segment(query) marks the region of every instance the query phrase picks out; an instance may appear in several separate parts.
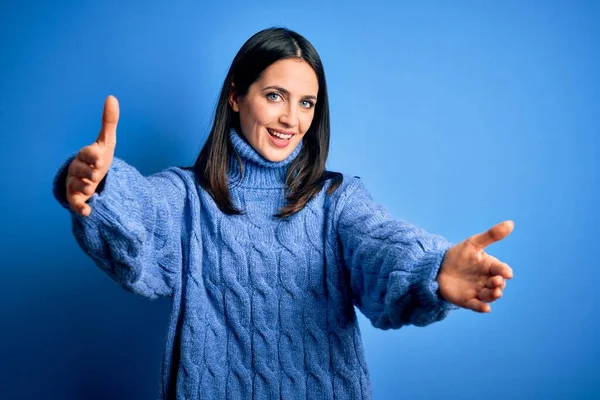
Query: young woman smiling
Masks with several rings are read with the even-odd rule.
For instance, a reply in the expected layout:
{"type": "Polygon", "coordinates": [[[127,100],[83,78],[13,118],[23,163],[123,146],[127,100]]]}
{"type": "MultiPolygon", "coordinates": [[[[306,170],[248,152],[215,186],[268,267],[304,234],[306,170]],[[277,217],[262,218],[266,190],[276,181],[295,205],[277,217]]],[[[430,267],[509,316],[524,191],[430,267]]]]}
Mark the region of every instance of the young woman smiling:
{"type": "Polygon", "coordinates": [[[317,51],[303,36],[281,27],[255,33],[239,50],[223,84],[211,132],[193,167],[173,167],[147,177],[114,155],[119,111],[117,99],[109,95],[105,103],[102,127],[96,141],[68,159],[54,177],[54,196],[72,214],[74,238],[93,261],[123,287],[146,298],[172,297],[172,310],[162,366],[161,398],[254,399],[370,399],[371,389],[354,305],[379,329],[396,329],[407,324],[422,326],[444,319],[450,311],[460,307],[490,313],[489,303],[498,299],[513,273],[507,264],[484,252],[484,247],[509,235],[514,225],[508,220],[454,245],[405,221],[391,219],[373,200],[359,178],[325,170],[330,134],[328,97],[324,70],[317,51]]]}

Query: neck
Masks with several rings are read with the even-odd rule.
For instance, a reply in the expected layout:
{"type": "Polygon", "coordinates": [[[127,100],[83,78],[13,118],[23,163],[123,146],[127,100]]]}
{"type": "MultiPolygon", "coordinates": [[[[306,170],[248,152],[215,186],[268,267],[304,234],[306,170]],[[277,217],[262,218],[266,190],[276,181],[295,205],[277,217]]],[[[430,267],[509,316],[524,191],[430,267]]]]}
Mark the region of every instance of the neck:
{"type": "Polygon", "coordinates": [[[255,150],[236,130],[232,128],[229,135],[231,145],[234,151],[229,157],[229,165],[228,176],[230,185],[235,186],[269,188],[280,188],[284,187],[288,168],[292,161],[296,158],[300,151],[302,146],[302,141],[298,145],[285,160],[278,162],[272,162],[266,159],[255,150]],[[236,152],[239,156],[240,160],[236,156],[236,152]],[[241,161],[241,170],[239,161],[241,161]]]}

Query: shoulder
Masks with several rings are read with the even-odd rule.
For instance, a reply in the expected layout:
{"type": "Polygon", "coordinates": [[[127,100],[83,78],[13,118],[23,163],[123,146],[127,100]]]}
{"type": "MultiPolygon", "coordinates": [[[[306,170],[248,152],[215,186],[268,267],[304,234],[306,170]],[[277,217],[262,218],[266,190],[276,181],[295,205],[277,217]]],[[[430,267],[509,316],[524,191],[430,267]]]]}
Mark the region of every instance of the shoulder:
{"type": "Polygon", "coordinates": [[[173,166],[165,169],[159,173],[166,177],[168,177],[172,180],[178,185],[188,187],[195,187],[196,179],[195,174],[192,168],[189,167],[173,166]]]}
{"type": "Polygon", "coordinates": [[[361,192],[366,190],[360,177],[344,173],[326,171],[325,176],[326,181],[324,187],[325,193],[328,194],[329,201],[337,206],[344,204],[348,198],[358,191],[361,192]]]}
{"type": "Polygon", "coordinates": [[[337,196],[346,196],[357,189],[359,186],[363,186],[362,179],[358,176],[352,175],[344,173],[329,171],[324,172],[325,178],[325,183],[324,187],[328,192],[330,189],[332,194],[337,194],[337,196]]]}

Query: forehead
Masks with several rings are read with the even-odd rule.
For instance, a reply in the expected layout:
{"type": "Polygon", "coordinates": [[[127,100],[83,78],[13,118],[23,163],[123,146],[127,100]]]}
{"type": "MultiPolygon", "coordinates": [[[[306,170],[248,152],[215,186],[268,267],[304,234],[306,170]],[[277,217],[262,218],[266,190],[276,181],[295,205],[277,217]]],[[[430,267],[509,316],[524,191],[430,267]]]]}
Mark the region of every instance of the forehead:
{"type": "Polygon", "coordinates": [[[305,61],[301,59],[283,59],[271,64],[268,68],[264,70],[261,78],[257,81],[261,87],[265,87],[274,85],[282,87],[292,93],[297,94],[302,96],[307,95],[312,95],[316,96],[318,91],[318,80],[315,72],[311,66],[305,61]]]}

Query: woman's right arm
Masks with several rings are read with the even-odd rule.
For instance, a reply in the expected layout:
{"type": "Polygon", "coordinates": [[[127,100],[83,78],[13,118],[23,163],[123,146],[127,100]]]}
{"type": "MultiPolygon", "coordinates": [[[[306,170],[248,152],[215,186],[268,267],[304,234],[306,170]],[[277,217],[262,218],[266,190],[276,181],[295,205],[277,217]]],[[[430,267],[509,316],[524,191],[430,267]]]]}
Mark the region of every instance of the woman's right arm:
{"type": "Polygon", "coordinates": [[[127,290],[151,299],[163,296],[170,296],[180,280],[182,260],[182,225],[186,188],[178,168],[171,168],[147,177],[142,176],[136,169],[113,155],[116,142],[116,122],[118,118],[118,104],[115,98],[109,97],[105,104],[102,130],[95,143],[85,147],[75,156],[68,159],[55,175],[53,186],[54,197],[71,213],[73,233],[82,250],[104,271],[127,290]]]}

